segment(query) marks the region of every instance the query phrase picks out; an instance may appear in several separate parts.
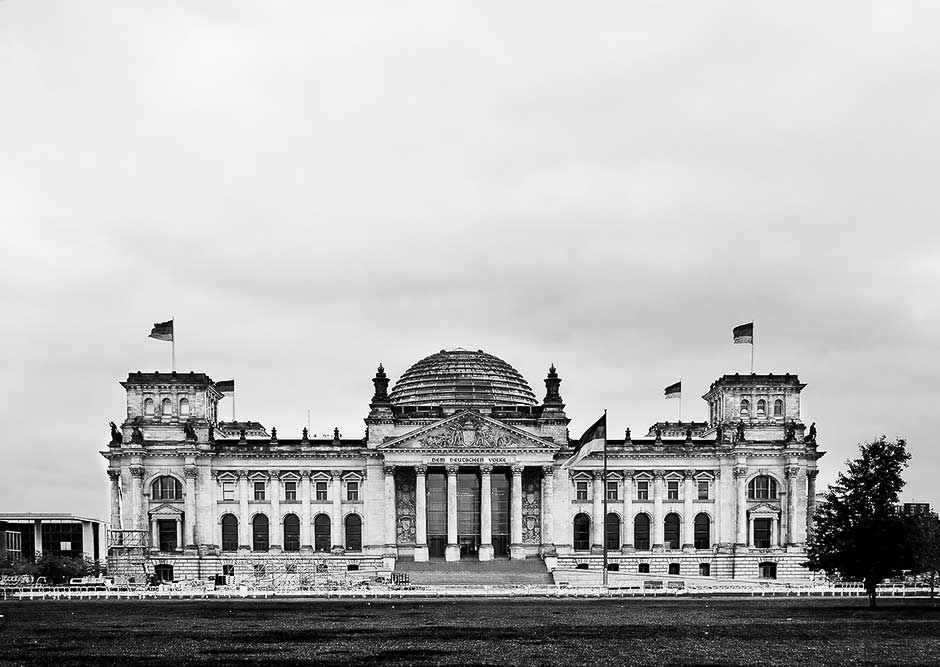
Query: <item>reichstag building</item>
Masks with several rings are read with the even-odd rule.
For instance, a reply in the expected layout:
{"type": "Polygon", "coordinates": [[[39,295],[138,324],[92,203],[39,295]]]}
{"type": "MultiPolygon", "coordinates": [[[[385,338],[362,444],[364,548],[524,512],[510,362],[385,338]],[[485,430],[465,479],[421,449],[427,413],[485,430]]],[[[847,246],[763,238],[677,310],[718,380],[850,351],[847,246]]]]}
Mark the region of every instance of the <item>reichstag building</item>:
{"type": "Polygon", "coordinates": [[[722,375],[703,394],[709,411],[707,422],[657,422],[643,436],[608,437],[608,477],[604,481],[601,453],[573,459],[580,443],[571,437],[556,368],[549,368],[540,402],[527,381],[508,363],[486,352],[458,349],[434,353],[405,370],[392,389],[382,365],[376,371],[364,438],[311,438],[306,431],[288,438],[258,422],[224,422],[217,415],[222,392],[206,373],[131,373],[122,385],[126,390],[126,420],[115,426],[106,452],[111,488],[109,563],[112,572],[139,581],[145,576],[167,579],[270,574],[276,569],[304,578],[306,572],[389,571],[401,560],[437,562],[542,559],[548,568],[601,570],[605,545],[610,568],[622,573],[744,579],[809,577],[801,563],[813,508],[818,457],[814,426],[806,429],[799,415],[802,385],[796,375],[722,375]]]}

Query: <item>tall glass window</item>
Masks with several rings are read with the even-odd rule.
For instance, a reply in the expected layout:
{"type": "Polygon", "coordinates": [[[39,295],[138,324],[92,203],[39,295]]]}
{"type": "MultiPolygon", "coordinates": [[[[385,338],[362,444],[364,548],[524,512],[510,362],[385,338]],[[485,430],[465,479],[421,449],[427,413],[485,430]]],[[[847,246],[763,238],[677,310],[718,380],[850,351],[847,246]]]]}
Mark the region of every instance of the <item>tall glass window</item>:
{"type": "Polygon", "coordinates": [[[429,555],[435,557],[443,557],[447,541],[447,479],[445,474],[441,472],[432,472],[428,471],[426,484],[427,492],[427,527],[429,555]]]}
{"type": "Polygon", "coordinates": [[[651,546],[650,539],[650,530],[651,524],[650,517],[646,514],[638,514],[634,520],[634,545],[636,550],[643,551],[649,551],[651,546]]]}

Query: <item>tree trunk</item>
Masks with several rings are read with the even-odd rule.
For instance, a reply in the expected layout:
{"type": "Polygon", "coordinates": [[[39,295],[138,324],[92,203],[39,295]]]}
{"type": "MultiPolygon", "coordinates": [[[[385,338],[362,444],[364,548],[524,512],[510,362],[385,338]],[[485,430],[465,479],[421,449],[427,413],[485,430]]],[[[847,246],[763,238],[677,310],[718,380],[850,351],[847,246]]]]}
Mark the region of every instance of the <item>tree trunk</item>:
{"type": "Polygon", "coordinates": [[[866,584],[866,589],[868,594],[869,600],[869,609],[876,609],[876,589],[874,584],[866,584]]]}

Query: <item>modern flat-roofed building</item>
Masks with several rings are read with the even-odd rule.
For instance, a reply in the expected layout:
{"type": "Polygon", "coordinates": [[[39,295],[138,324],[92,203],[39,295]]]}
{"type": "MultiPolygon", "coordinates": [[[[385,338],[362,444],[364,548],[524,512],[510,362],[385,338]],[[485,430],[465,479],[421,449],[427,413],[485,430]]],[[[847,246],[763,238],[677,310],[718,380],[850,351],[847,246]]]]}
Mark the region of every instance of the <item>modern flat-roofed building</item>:
{"type": "Polygon", "coordinates": [[[133,576],[143,570],[168,578],[225,575],[241,570],[259,573],[391,568],[399,561],[441,561],[543,558],[547,566],[600,569],[606,547],[610,564],[621,572],[730,578],[808,578],[801,564],[816,495],[817,448],[815,427],[805,428],[800,416],[800,394],[805,386],[792,374],[721,375],[702,396],[709,408],[707,421],[654,423],[644,436],[608,437],[608,476],[604,480],[601,452],[575,458],[581,443],[570,437],[558,372],[551,366],[540,402],[525,379],[509,363],[482,351],[458,349],[437,352],[413,364],[391,389],[383,366],[377,368],[363,437],[313,438],[305,431],[291,438],[258,422],[219,422],[218,404],[223,395],[206,373],[131,373],[122,384],[126,392],[126,416],[104,452],[111,484],[111,573],[133,576]]]}
{"type": "Polygon", "coordinates": [[[34,561],[39,554],[50,553],[57,556],[84,557],[93,560],[103,559],[106,555],[105,550],[105,525],[101,520],[58,513],[0,513],[0,550],[0,560],[7,562],[11,560],[24,559],[34,561]]]}

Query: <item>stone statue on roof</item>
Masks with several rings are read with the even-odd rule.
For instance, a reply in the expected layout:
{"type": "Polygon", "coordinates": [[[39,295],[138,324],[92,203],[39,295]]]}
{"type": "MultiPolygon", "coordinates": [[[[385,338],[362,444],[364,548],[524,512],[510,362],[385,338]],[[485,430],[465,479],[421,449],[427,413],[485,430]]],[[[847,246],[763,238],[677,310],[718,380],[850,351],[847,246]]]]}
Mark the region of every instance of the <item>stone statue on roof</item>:
{"type": "Polygon", "coordinates": [[[192,424],[186,422],[183,427],[185,439],[188,441],[197,441],[198,439],[197,435],[192,425],[192,424]]]}
{"type": "Polygon", "coordinates": [[[804,438],[804,443],[815,445],[816,443],[816,429],[815,422],[812,422],[808,434],[804,438]]]}
{"type": "Polygon", "coordinates": [[[135,444],[143,444],[144,440],[143,434],[139,426],[135,425],[132,430],[131,442],[135,444]]]}
{"type": "Polygon", "coordinates": [[[723,428],[721,424],[716,425],[716,442],[721,443],[723,440],[723,428]]]}
{"type": "Polygon", "coordinates": [[[745,430],[744,421],[739,421],[737,427],[737,439],[740,441],[745,441],[745,430]]]}
{"type": "Polygon", "coordinates": [[[123,436],[113,421],[110,422],[111,438],[111,445],[118,445],[123,443],[123,436]]]}

